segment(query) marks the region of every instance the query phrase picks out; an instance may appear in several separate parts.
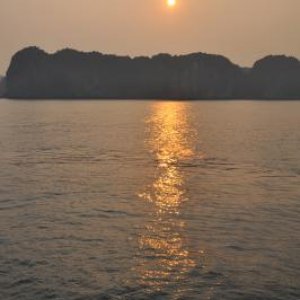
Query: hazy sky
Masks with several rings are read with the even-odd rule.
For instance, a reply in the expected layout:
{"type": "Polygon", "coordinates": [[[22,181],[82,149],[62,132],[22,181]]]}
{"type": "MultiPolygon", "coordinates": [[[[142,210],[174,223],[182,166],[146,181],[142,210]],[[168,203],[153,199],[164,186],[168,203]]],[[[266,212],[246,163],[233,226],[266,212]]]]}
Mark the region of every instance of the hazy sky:
{"type": "Polygon", "coordinates": [[[224,54],[236,63],[243,65],[251,65],[256,59],[268,54],[286,54],[300,57],[300,0],[177,0],[178,4],[174,9],[167,8],[165,0],[0,0],[0,36],[1,40],[0,57],[0,74],[4,74],[13,53],[26,46],[36,45],[48,51],[52,52],[65,47],[70,47],[86,51],[95,50],[106,53],[137,55],[149,55],[160,52],[168,52],[174,54],[194,52],[204,52],[224,54]]]}

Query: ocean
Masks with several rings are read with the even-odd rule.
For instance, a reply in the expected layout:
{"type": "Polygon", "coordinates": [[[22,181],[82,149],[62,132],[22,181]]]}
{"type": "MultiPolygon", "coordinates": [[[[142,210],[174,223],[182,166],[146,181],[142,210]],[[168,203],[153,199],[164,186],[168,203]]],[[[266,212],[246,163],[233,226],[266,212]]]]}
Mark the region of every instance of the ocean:
{"type": "Polygon", "coordinates": [[[299,300],[300,294],[300,101],[111,101],[50,101],[0,100],[0,300],[45,300],[154,299],[237,300],[299,300]]]}

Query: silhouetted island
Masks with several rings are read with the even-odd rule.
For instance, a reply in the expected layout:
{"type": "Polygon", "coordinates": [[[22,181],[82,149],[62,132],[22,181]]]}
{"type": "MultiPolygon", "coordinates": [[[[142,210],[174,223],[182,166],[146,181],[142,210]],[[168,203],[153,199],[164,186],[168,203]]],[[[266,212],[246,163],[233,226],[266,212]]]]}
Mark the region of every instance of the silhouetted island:
{"type": "Polygon", "coordinates": [[[2,94],[8,98],[67,99],[93,98],[100,99],[237,99],[300,99],[300,61],[294,57],[280,56],[268,56],[256,62],[252,68],[242,68],[223,56],[200,53],[186,55],[174,56],[167,54],[159,54],[152,57],[138,57],[132,58],[125,56],[105,55],[97,52],[85,53],[70,49],[66,49],[50,55],[37,47],[30,47],[20,51],[13,56],[5,80],[5,88],[2,80],[2,94]]]}

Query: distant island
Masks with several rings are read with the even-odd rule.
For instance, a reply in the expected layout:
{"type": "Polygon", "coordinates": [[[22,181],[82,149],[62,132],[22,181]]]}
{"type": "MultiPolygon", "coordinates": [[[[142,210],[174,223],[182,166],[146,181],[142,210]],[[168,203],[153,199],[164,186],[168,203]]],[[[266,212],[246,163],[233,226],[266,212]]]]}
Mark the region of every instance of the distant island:
{"type": "Polygon", "coordinates": [[[95,52],[85,53],[70,49],[61,50],[51,55],[36,47],[30,47],[17,52],[13,57],[5,77],[0,79],[0,96],[15,99],[300,99],[300,61],[294,57],[280,56],[268,56],[256,62],[252,68],[243,68],[233,63],[224,56],[201,53],[195,53],[186,55],[172,56],[168,54],[159,54],[152,57],[138,57],[132,58],[125,56],[107,55],[95,52]]]}

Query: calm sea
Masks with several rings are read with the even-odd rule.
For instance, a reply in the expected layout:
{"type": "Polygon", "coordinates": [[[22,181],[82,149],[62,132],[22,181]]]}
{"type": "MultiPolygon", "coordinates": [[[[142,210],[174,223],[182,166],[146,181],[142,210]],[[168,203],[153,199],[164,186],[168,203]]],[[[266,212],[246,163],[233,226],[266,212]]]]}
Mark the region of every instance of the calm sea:
{"type": "Polygon", "coordinates": [[[204,102],[122,101],[17,101],[1,100],[0,108],[0,300],[45,300],[154,299],[237,300],[300,300],[300,102],[228,101],[204,102]]]}

